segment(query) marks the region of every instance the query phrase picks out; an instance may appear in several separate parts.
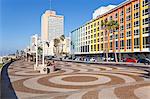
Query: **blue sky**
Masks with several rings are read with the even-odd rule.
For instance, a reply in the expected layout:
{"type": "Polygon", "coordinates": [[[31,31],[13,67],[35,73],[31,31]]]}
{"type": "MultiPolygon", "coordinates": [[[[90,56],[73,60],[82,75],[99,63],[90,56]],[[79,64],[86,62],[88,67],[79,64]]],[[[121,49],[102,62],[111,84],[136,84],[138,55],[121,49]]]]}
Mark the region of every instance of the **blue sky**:
{"type": "MultiPolygon", "coordinates": [[[[40,26],[41,28],[40,20],[41,16],[45,11],[46,10],[50,8],[49,0],[1,0],[0,3],[0,54],[3,54],[15,52],[18,48],[19,50],[23,48],[24,48],[28,45],[29,45],[30,36],[36,33],[40,35],[40,26]]],[[[92,18],[92,14],[95,9],[100,7],[101,6],[105,6],[111,4],[116,5],[126,0],[52,0],[52,9],[57,11],[57,14],[64,15],[65,17],[65,35],[69,35],[69,32],[83,24],[92,18]]]]}

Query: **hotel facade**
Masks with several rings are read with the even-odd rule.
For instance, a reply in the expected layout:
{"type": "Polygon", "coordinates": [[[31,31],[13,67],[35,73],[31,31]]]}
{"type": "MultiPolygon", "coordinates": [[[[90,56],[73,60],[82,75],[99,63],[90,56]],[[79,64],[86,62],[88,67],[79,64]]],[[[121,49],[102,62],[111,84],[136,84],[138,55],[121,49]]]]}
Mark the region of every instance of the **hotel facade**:
{"type": "Polygon", "coordinates": [[[86,23],[71,32],[71,53],[77,57],[83,57],[83,58],[87,57],[91,58],[92,57],[103,57],[106,52],[108,49],[109,57],[113,57],[115,51],[118,55],[120,55],[126,57],[125,55],[131,55],[136,56],[136,55],[140,56],[142,54],[148,57],[149,57],[150,49],[150,21],[149,0],[128,0],[118,5],[112,9],[100,15],[86,23]],[[118,30],[112,31],[108,31],[107,29],[102,26],[102,22],[105,22],[105,20],[110,21],[110,20],[114,20],[118,22],[119,26],[118,30]]]}
{"type": "Polygon", "coordinates": [[[64,16],[60,15],[57,15],[56,12],[57,11],[47,10],[45,12],[41,17],[41,40],[44,41],[49,42],[49,47],[47,46],[45,46],[45,55],[47,56],[52,55],[53,57],[54,53],[54,49],[53,51],[54,47],[54,39],[58,38],[62,35],[64,35],[64,16]]]}

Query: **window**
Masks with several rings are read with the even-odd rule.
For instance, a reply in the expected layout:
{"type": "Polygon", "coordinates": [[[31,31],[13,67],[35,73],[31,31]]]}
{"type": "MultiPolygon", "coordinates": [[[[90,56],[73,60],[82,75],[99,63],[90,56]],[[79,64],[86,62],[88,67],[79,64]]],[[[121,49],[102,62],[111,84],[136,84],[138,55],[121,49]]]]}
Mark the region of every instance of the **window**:
{"type": "Polygon", "coordinates": [[[93,35],[91,35],[91,38],[93,38],[93,35]]]}
{"type": "Polygon", "coordinates": [[[126,21],[130,21],[131,19],[131,15],[129,15],[126,17],[126,21]]]}
{"type": "Polygon", "coordinates": [[[150,48],[150,37],[143,37],[143,48],[150,48]]]}
{"type": "Polygon", "coordinates": [[[120,38],[124,38],[124,33],[120,33],[120,38]]]}
{"type": "Polygon", "coordinates": [[[110,42],[110,50],[112,50],[112,42],[110,42]]]}
{"type": "Polygon", "coordinates": [[[87,31],[86,34],[87,36],[87,31]]]}
{"type": "Polygon", "coordinates": [[[94,34],[94,38],[96,38],[96,34],[94,34]]]}
{"type": "Polygon", "coordinates": [[[94,27],[96,27],[96,23],[94,23],[94,27]]]}
{"type": "Polygon", "coordinates": [[[118,49],[118,41],[115,41],[116,49],[118,49]]]}
{"type": "Polygon", "coordinates": [[[131,28],[131,23],[128,23],[126,26],[127,29],[131,28]]]}
{"type": "Polygon", "coordinates": [[[120,16],[123,16],[123,12],[124,14],[123,9],[120,14],[120,16]]]}
{"type": "Polygon", "coordinates": [[[120,29],[121,31],[124,30],[124,26],[122,26],[124,25],[120,26],[120,29]]]}
{"type": "Polygon", "coordinates": [[[130,37],[131,35],[131,31],[128,31],[127,33],[127,37],[130,37]]]}
{"type": "Polygon", "coordinates": [[[145,27],[144,29],[143,27],[143,34],[149,33],[150,29],[149,27],[145,27]]]}
{"type": "Polygon", "coordinates": [[[135,21],[134,23],[134,27],[139,26],[139,21],[135,21]]]}
{"type": "Polygon", "coordinates": [[[91,45],[91,51],[93,51],[93,45],[91,45]]]}
{"type": "Polygon", "coordinates": [[[134,48],[139,48],[139,44],[140,44],[139,38],[135,38],[134,41],[134,48]]]}
{"type": "Polygon", "coordinates": [[[100,45],[98,43],[97,48],[99,52],[100,49],[100,45]]]}
{"type": "Polygon", "coordinates": [[[118,39],[118,34],[115,35],[116,39],[118,39]]]}
{"type": "Polygon", "coordinates": [[[97,25],[99,25],[99,22],[97,22],[97,25]]]}
{"type": "Polygon", "coordinates": [[[126,11],[126,13],[130,13],[131,11],[131,7],[128,7],[126,11]]]}
{"type": "Polygon", "coordinates": [[[112,20],[112,16],[110,16],[110,20],[112,20]]]}
{"type": "Polygon", "coordinates": [[[134,31],[134,35],[139,35],[139,29],[135,30],[134,31]]]}
{"type": "Polygon", "coordinates": [[[131,39],[128,39],[127,42],[127,49],[131,49],[131,43],[132,45],[131,39]]]}
{"type": "Polygon", "coordinates": [[[118,13],[116,13],[115,16],[115,18],[118,18],[118,13]]]}
{"type": "Polygon", "coordinates": [[[98,26],[97,31],[99,31],[99,27],[98,26]]]}
{"type": "Polygon", "coordinates": [[[101,49],[103,52],[103,44],[101,44],[101,49]]]}
{"type": "Polygon", "coordinates": [[[147,5],[148,5],[148,0],[143,0],[143,7],[147,5]]]}
{"type": "Polygon", "coordinates": [[[120,20],[120,23],[123,23],[124,21],[124,19],[122,17],[120,20]]]}
{"type": "Polygon", "coordinates": [[[96,39],[94,39],[94,43],[96,43],[96,39]]]}
{"type": "Polygon", "coordinates": [[[139,18],[139,12],[135,12],[137,13],[134,13],[134,19],[137,18],[139,18]]]}
{"type": "Polygon", "coordinates": [[[98,37],[100,36],[99,32],[98,35],[97,33],[98,37]]]}
{"type": "Polygon", "coordinates": [[[93,25],[91,25],[91,28],[93,28],[93,25]]]}
{"type": "Polygon", "coordinates": [[[120,49],[123,49],[124,47],[124,40],[121,40],[120,43],[120,49]]]}
{"type": "Polygon", "coordinates": [[[103,38],[101,38],[101,42],[103,42],[103,38]]]}
{"type": "Polygon", "coordinates": [[[96,32],[96,29],[94,29],[94,32],[96,32]]]}
{"type": "Polygon", "coordinates": [[[101,32],[101,36],[103,36],[103,32],[101,32]]]}
{"type": "Polygon", "coordinates": [[[134,10],[139,9],[139,3],[135,3],[137,4],[134,4],[134,10]]]}
{"type": "Polygon", "coordinates": [[[112,34],[110,37],[110,40],[112,40],[112,34]]]}
{"type": "Polygon", "coordinates": [[[96,51],[96,45],[94,45],[94,51],[96,51]]]}
{"type": "Polygon", "coordinates": [[[148,15],[149,14],[148,9],[144,9],[146,10],[143,10],[143,16],[146,15],[148,15]]]}
{"type": "Polygon", "coordinates": [[[93,30],[91,30],[91,33],[93,33],[93,30]]]}
{"type": "Polygon", "coordinates": [[[93,40],[91,40],[91,43],[93,43],[93,40]]]}
{"type": "Polygon", "coordinates": [[[146,19],[143,19],[143,25],[148,24],[149,23],[149,19],[148,18],[144,18],[146,19]]]}
{"type": "Polygon", "coordinates": [[[99,42],[99,38],[98,37],[97,42],[99,42]]]}

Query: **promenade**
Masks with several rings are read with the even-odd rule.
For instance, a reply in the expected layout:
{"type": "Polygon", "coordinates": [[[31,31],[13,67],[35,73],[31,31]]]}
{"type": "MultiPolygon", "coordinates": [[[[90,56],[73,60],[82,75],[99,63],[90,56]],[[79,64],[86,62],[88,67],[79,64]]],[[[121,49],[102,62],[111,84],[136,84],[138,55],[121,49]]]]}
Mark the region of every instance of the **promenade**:
{"type": "Polygon", "coordinates": [[[17,99],[15,98],[24,99],[150,99],[150,79],[145,76],[146,72],[142,70],[139,69],[120,66],[103,65],[93,64],[74,63],[72,62],[64,62],[58,61],[56,62],[57,68],[60,68],[61,70],[50,73],[46,75],[43,75],[36,71],[33,71],[33,64],[35,63],[30,62],[26,62],[22,60],[21,60],[11,63],[9,67],[4,67],[2,71],[2,99],[17,99]],[[8,90],[3,90],[5,88],[8,90]]]}

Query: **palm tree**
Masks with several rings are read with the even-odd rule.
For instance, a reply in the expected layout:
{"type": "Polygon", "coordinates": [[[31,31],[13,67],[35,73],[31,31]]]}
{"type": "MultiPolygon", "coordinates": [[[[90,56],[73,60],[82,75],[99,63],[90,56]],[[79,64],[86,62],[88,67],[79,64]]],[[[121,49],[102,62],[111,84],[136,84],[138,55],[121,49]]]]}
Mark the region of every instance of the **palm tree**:
{"type": "Polygon", "coordinates": [[[56,50],[55,54],[59,53],[58,52],[58,46],[60,42],[60,39],[59,38],[55,38],[54,41],[54,46],[56,50]]]}
{"type": "Polygon", "coordinates": [[[107,29],[110,31],[113,31],[113,35],[114,45],[114,51],[115,57],[115,61],[118,62],[116,51],[116,47],[115,36],[115,32],[114,34],[115,30],[117,30],[119,27],[119,25],[117,21],[111,20],[110,20],[107,25],[107,29]]]}
{"type": "Polygon", "coordinates": [[[62,48],[60,54],[63,54],[63,41],[65,40],[65,36],[63,35],[60,36],[60,40],[62,44],[62,46],[61,44],[62,48]]]}
{"type": "Polygon", "coordinates": [[[64,41],[65,37],[66,36],[62,35],[60,36],[60,40],[64,41]]]}
{"type": "MultiPolygon", "coordinates": [[[[107,39],[108,37],[107,32],[107,28],[108,22],[106,18],[106,20],[101,22],[101,26],[105,29],[104,38],[103,42],[104,40],[104,42],[107,41],[109,40],[107,39]]],[[[104,49],[106,56],[106,58],[105,56],[107,63],[108,61],[108,42],[106,44],[104,43],[104,48],[106,49],[104,49]]]]}

